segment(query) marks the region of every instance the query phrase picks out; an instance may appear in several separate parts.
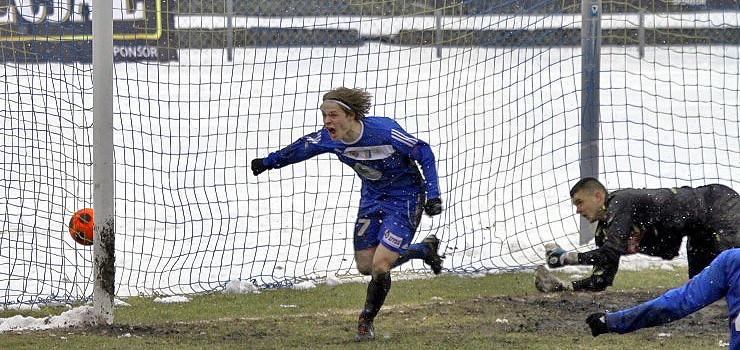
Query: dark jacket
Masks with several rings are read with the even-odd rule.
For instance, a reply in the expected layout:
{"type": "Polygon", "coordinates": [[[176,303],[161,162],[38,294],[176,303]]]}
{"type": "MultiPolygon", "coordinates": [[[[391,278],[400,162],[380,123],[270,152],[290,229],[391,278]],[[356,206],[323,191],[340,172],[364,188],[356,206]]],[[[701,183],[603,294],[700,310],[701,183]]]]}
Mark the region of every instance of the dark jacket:
{"type": "Polygon", "coordinates": [[[714,184],[695,188],[631,189],[618,190],[608,195],[606,201],[606,219],[597,223],[596,240],[597,249],[579,254],[579,263],[583,264],[594,265],[594,273],[586,279],[573,282],[574,290],[600,291],[611,285],[618,268],[620,256],[628,254],[640,253],[671,260],[678,255],[683,238],[687,236],[687,253],[690,277],[696,275],[705,267],[723,250],[736,245],[740,224],[740,198],[736,192],[724,185],[714,184]]]}

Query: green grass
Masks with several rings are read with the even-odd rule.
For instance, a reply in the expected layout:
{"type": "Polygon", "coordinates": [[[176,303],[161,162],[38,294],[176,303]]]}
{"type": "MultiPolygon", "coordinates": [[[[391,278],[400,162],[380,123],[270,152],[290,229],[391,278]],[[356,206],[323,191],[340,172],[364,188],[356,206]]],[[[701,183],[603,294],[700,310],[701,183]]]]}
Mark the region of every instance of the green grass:
{"type": "MultiPolygon", "coordinates": [[[[717,343],[730,340],[726,322],[715,328],[691,328],[691,322],[682,323],[674,330],[670,325],[626,335],[609,335],[592,338],[583,321],[587,315],[610,303],[622,303],[618,297],[636,297],[643,300],[683,283],[686,272],[650,270],[638,272],[620,271],[614,286],[605,293],[540,294],[534,289],[532,273],[510,273],[478,277],[441,276],[419,280],[395,280],[385,306],[376,320],[378,339],[370,343],[355,344],[352,340],[358,312],[364,301],[366,283],[348,283],[331,288],[321,285],[311,290],[280,289],[240,295],[216,293],[192,296],[189,303],[166,304],[154,303],[152,298],[139,297],[125,299],[132,306],[116,308],[114,325],[87,329],[79,328],[0,334],[1,347],[12,349],[311,349],[424,349],[428,348],[465,349],[722,349],[717,343]],[[659,332],[671,333],[670,337],[658,337],[659,332]]],[[[61,314],[62,309],[47,308],[22,314],[36,317],[61,314]]],[[[0,312],[4,318],[18,313],[0,312]]]]}

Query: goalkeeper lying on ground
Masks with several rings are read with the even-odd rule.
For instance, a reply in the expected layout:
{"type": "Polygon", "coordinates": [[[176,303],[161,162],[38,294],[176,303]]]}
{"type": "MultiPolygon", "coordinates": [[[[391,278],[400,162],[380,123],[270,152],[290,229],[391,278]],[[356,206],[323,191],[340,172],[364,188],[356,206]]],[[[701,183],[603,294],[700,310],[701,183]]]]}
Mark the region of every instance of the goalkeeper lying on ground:
{"type": "Polygon", "coordinates": [[[689,187],[652,189],[624,189],[608,193],[603,185],[595,178],[584,178],[574,185],[570,192],[572,202],[579,214],[590,222],[597,222],[595,237],[597,249],[585,253],[567,252],[554,243],[546,244],[547,265],[553,268],[569,265],[593,265],[593,274],[587,278],[570,283],[561,281],[548,273],[547,269],[540,265],[536,272],[536,287],[543,292],[571,290],[580,291],[601,291],[611,285],[618,269],[620,256],[629,254],[640,253],[669,260],[678,256],[683,237],[687,237],[687,253],[689,278],[701,272],[722,250],[740,246],[740,196],[733,190],[723,185],[715,184],[693,188],[689,187]]]}

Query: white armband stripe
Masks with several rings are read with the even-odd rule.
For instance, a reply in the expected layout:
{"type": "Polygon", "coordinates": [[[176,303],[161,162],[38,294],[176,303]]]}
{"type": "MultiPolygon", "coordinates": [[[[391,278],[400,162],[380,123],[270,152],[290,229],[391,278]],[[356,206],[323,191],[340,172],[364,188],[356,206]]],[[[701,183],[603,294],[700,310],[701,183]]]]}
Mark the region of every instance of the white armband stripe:
{"type": "Polygon", "coordinates": [[[418,141],[416,138],[410,137],[400,132],[395,129],[391,129],[391,137],[396,140],[410,147],[411,147],[415,146],[418,141]]]}
{"type": "Polygon", "coordinates": [[[317,133],[317,137],[312,137],[306,136],[306,140],[314,144],[319,144],[321,140],[321,133],[317,133]]]}

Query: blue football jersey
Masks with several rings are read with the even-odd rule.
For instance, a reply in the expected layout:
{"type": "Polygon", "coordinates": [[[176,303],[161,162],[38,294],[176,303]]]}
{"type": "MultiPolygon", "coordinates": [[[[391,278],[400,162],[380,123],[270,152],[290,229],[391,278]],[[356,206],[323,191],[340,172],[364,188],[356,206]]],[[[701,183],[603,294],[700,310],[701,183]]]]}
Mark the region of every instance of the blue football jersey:
{"type": "Polygon", "coordinates": [[[331,140],[327,130],[323,129],[302,137],[288,146],[276,152],[271,153],[262,161],[267,168],[279,168],[302,161],[323,153],[334,153],[341,162],[353,168],[362,181],[362,201],[366,206],[377,200],[400,199],[426,192],[427,198],[439,198],[440,196],[435,159],[429,144],[410,135],[394,120],[384,117],[366,117],[360,121],[363,127],[360,139],[351,144],[331,140]]]}

